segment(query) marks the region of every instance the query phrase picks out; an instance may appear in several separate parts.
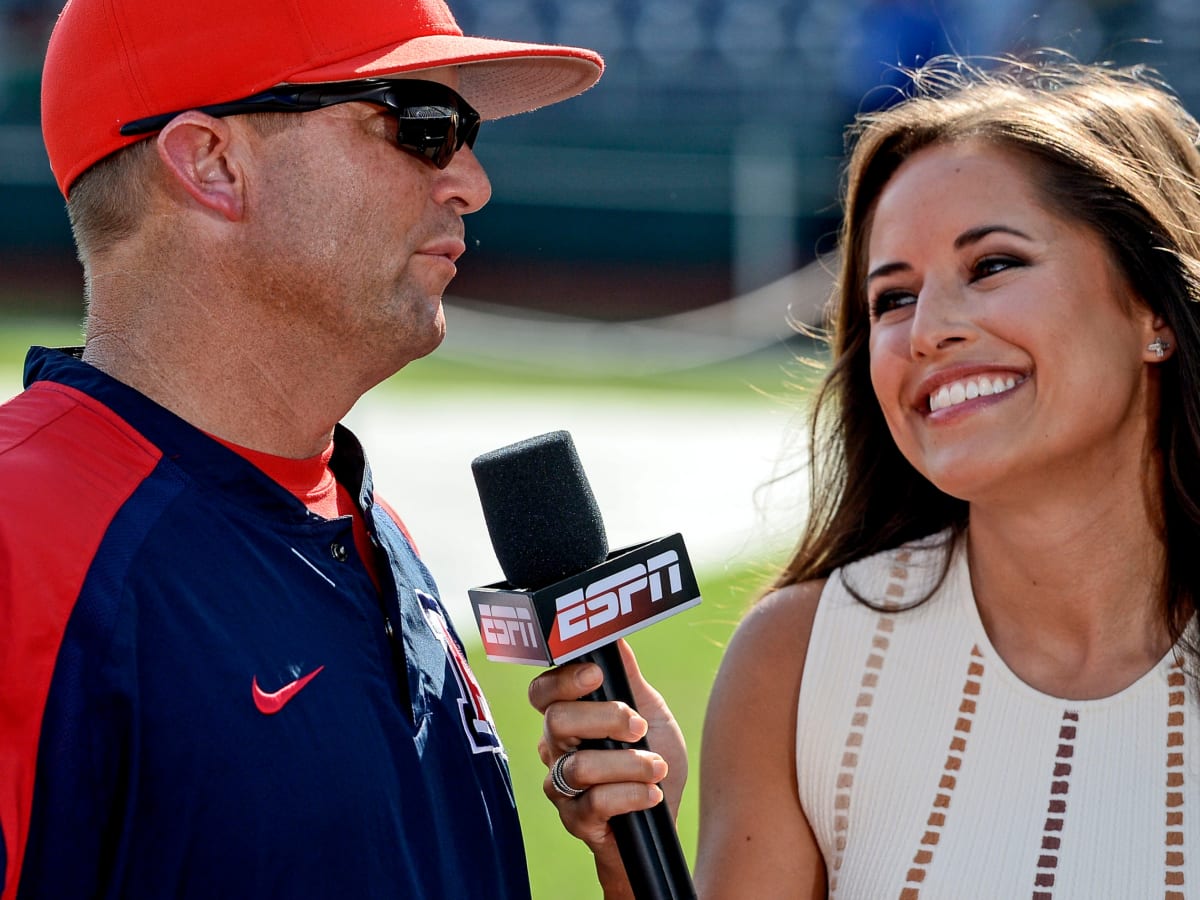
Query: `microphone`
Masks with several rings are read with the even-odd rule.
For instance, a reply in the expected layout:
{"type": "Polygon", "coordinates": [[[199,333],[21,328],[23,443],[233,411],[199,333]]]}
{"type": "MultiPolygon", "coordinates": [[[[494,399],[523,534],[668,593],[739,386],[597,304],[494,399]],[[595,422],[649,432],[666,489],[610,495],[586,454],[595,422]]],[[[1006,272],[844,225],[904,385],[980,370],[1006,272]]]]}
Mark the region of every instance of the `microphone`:
{"type": "MultiPolygon", "coordinates": [[[[598,664],[604,673],[603,685],[584,699],[623,702],[636,709],[616,639],[698,604],[701,598],[681,535],[677,534],[610,552],[603,521],[571,438],[564,430],[524,440],[479,456],[471,464],[492,544],[506,581],[468,591],[489,660],[553,666],[580,658],[598,664]]],[[[639,900],[694,900],[696,893],[667,804],[662,801],[653,808],[616,816],[609,821],[635,897],[639,900]]],[[[644,738],[635,743],[606,740],[583,740],[582,748],[649,748],[644,738]]]]}

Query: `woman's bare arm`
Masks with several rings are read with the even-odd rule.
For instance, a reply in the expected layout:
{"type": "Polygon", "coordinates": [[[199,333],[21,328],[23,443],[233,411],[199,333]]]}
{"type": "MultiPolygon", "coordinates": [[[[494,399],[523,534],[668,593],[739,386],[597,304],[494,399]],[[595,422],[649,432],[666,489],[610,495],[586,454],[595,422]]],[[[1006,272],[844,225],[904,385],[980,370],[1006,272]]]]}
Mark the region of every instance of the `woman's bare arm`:
{"type": "Polygon", "coordinates": [[[810,582],[777,590],[749,612],[738,628],[724,656],[709,703],[701,746],[700,783],[700,828],[696,870],[698,893],[705,899],[756,897],[787,898],[825,898],[826,874],[823,859],[799,802],[795,764],[798,694],[813,621],[823,582],[810,582]]]}

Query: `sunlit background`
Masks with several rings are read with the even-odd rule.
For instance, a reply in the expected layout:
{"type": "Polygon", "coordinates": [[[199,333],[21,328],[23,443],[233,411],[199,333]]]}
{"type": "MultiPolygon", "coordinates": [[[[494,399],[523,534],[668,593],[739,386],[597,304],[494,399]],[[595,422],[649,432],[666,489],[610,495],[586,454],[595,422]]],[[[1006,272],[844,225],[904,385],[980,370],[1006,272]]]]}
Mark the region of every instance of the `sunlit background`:
{"type": "MultiPolygon", "coordinates": [[[[773,480],[793,467],[801,393],[784,386],[805,377],[794,356],[820,356],[820,347],[796,336],[793,322],[815,323],[830,286],[824,255],[831,251],[844,127],[856,110],[889,103],[902,80],[895,67],[949,51],[983,56],[1052,46],[1084,59],[1155,66],[1193,110],[1200,110],[1200,2],[1190,0],[451,0],[467,33],[584,45],[602,51],[610,67],[598,86],[578,99],[535,113],[485,125],[475,149],[494,182],[492,203],[467,221],[468,252],[447,298],[449,337],[439,352],[368,395],[350,415],[377,469],[378,483],[415,533],[465,639],[475,640],[465,589],[499,578],[468,470],[474,455],[530,435],[562,428],[572,431],[615,546],[681,530],[696,560],[706,601],[673,624],[645,631],[644,661],[679,713],[695,754],[706,694],[727,632],[794,537],[804,498],[803,479],[773,480]]],[[[78,338],[80,278],[63,207],[44,157],[38,125],[39,64],[59,0],[0,0],[0,401],[20,390],[18,344],[72,342],[78,338]]],[[[583,848],[563,836],[540,789],[541,770],[532,751],[539,723],[524,707],[523,686],[534,670],[478,663],[509,749],[537,898],[597,896],[583,848]]],[[[695,784],[679,821],[686,851],[695,852],[695,784]]]]}
{"type": "MultiPolygon", "coordinates": [[[[581,44],[601,50],[610,66],[599,86],[571,103],[486,125],[477,149],[494,180],[494,200],[469,222],[470,251],[453,291],[464,299],[613,320],[645,318],[702,307],[750,292],[814,261],[836,220],[835,191],[843,125],[859,106],[885,103],[890,93],[878,85],[899,81],[888,67],[948,51],[986,55],[1052,44],[1084,58],[1156,65],[1186,100],[1199,95],[1200,4],[1190,0],[680,0],[457,0],[452,6],[464,30],[495,36],[581,44]]],[[[75,282],[67,226],[39,143],[37,91],[41,54],[59,4],[56,0],[0,0],[0,259],[7,280],[75,282]]]]}

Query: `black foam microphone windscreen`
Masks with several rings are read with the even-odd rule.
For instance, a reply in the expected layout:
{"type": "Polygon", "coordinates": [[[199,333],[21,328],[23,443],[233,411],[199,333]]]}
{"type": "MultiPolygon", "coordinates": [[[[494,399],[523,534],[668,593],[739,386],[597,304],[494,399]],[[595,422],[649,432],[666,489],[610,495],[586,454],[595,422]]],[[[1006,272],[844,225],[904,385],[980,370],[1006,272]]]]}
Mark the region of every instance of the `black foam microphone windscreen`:
{"type": "Polygon", "coordinates": [[[604,562],[609,550],[603,519],[568,431],[558,431],[536,436],[479,456],[471,464],[491,541],[501,569],[510,585],[537,589],[604,562]]]}

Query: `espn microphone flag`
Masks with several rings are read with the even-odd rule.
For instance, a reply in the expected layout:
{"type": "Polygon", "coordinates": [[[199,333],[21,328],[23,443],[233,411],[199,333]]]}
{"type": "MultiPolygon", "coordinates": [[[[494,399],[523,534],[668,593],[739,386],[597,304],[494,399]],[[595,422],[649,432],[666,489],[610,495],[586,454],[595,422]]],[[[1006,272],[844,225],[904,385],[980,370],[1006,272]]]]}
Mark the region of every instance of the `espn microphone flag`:
{"type": "Polygon", "coordinates": [[[549,665],[563,664],[671,615],[700,604],[701,596],[680,534],[613,552],[602,564],[539,590],[518,590],[506,582],[470,589],[469,593],[487,657],[494,661],[549,665]]]}

